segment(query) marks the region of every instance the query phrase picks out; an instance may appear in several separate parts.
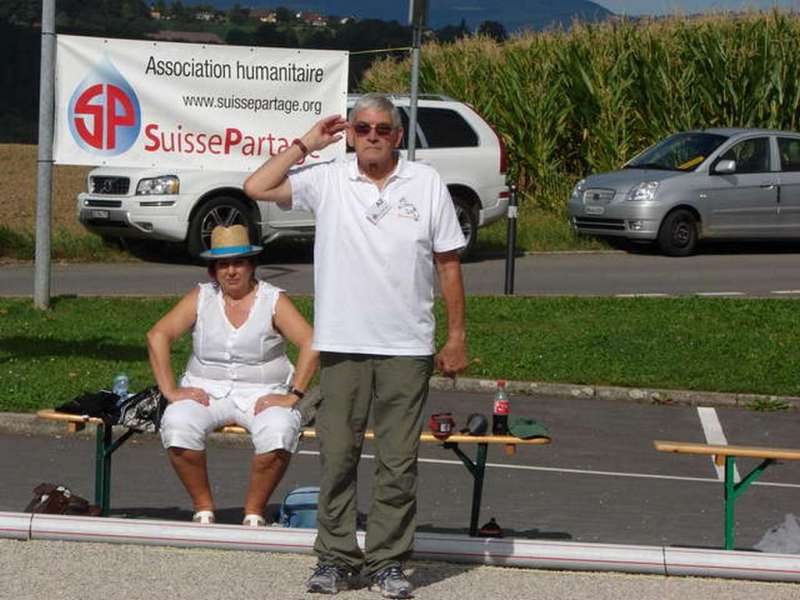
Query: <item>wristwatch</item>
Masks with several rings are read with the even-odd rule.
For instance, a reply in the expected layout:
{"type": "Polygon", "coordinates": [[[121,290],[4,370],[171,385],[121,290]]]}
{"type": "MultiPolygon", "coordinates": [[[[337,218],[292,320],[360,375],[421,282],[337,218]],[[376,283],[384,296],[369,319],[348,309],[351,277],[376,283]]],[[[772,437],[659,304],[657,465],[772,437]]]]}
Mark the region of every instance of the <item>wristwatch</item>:
{"type": "Polygon", "coordinates": [[[301,401],[304,397],[306,393],[296,388],[292,387],[288,393],[297,396],[301,401]]]}

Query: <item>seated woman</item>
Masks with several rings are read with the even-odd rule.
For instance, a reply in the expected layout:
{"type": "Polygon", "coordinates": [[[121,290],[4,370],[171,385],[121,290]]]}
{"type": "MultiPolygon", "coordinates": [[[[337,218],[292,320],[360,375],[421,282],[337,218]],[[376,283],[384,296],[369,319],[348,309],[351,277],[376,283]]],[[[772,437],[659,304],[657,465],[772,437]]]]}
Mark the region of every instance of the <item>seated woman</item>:
{"type": "Polygon", "coordinates": [[[207,474],[205,443],[209,432],[234,422],[250,431],[255,448],[244,507],[244,525],[264,525],[263,510],[271,494],[281,479],[298,444],[301,416],[295,405],[302,397],[318,365],[318,353],[312,349],[312,328],[280,289],[255,278],[255,257],[262,248],[250,245],[246,227],[235,225],[230,227],[217,226],[212,232],[211,249],[200,255],[209,261],[208,269],[212,282],[200,284],[181,299],[147,334],[150,363],[158,386],[169,403],[162,418],[161,437],[172,464],[191,497],[195,513],[192,520],[202,523],[214,523],[214,504],[207,474]],[[193,350],[180,384],[176,386],[170,360],[171,344],[192,328],[193,350]],[[296,370],[285,354],[284,337],[299,349],[296,370]]]}

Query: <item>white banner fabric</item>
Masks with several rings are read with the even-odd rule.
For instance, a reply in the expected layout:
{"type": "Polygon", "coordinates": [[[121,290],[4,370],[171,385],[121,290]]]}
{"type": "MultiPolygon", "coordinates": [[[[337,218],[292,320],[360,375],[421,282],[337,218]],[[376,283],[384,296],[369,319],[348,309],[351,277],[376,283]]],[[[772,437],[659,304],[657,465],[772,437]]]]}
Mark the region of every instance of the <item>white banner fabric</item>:
{"type": "MultiPolygon", "coordinates": [[[[348,64],[348,53],[339,51],[244,47],[123,40],[59,35],[57,41],[56,90],[54,159],[57,164],[178,167],[226,171],[251,171],[306,132],[318,119],[333,114],[346,115],[348,64]]],[[[307,163],[344,155],[344,141],[308,156],[307,163]]]]}

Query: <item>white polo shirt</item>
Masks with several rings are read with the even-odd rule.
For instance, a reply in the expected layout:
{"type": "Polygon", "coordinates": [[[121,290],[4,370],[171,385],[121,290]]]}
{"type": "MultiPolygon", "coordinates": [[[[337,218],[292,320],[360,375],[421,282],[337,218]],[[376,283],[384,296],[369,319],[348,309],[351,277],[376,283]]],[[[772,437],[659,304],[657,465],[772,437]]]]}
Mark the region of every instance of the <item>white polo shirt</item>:
{"type": "Polygon", "coordinates": [[[382,190],[360,172],[354,157],[297,169],[290,172],[289,179],[292,189],[292,208],[313,212],[316,222],[314,256],[315,292],[314,347],[321,351],[386,355],[429,355],[434,353],[434,254],[463,248],[465,243],[447,187],[434,169],[426,165],[401,159],[382,190]]]}

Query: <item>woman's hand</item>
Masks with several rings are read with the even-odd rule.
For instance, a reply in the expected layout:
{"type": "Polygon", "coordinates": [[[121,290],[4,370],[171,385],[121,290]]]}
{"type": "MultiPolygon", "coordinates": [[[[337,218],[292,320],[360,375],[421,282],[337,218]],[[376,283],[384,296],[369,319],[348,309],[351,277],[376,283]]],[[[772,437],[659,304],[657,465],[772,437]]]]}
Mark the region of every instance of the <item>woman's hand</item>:
{"type": "Polygon", "coordinates": [[[200,388],[194,387],[179,387],[169,392],[162,392],[165,398],[171,403],[186,400],[192,400],[197,402],[202,405],[207,406],[209,405],[209,397],[206,391],[200,388]]]}
{"type": "Polygon", "coordinates": [[[256,415],[270,407],[277,406],[282,406],[288,408],[293,408],[297,401],[296,396],[289,394],[268,394],[257,399],[254,409],[254,414],[256,415]]]}

